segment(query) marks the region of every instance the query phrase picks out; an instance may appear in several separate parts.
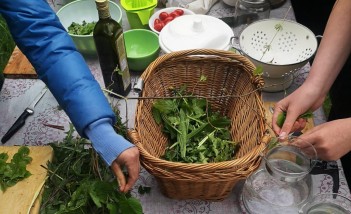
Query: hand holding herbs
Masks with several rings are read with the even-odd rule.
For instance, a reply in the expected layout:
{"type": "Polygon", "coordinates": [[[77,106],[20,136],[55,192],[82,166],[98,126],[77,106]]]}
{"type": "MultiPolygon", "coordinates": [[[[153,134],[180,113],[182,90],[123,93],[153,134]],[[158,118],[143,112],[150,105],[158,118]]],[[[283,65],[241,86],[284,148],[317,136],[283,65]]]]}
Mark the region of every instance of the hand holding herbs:
{"type": "MultiPolygon", "coordinates": [[[[206,99],[183,97],[179,99],[165,99],[157,100],[153,105],[152,111],[155,121],[163,126],[163,130],[169,137],[170,141],[170,145],[165,152],[164,159],[175,162],[196,163],[207,163],[231,160],[234,156],[235,151],[238,144],[230,140],[230,134],[229,129],[231,122],[229,118],[221,115],[217,112],[212,112],[208,104],[206,99]]],[[[171,89],[174,94],[178,96],[186,95],[185,91],[187,87],[183,87],[179,89],[171,89]]]]}
{"type": "MultiPolygon", "coordinates": [[[[279,114],[278,115],[276,123],[281,129],[285,121],[286,117],[286,112],[282,112],[279,114]]],[[[309,111],[306,112],[302,114],[298,117],[298,119],[301,118],[307,119],[309,118],[313,118],[313,112],[309,110],[309,111]]]]}

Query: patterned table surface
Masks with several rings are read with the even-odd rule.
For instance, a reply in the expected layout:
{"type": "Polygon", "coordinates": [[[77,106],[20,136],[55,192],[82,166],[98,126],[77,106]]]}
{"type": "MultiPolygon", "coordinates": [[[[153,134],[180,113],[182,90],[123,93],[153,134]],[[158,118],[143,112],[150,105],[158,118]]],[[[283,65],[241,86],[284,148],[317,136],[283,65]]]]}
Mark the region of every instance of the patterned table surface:
{"type": "MultiPolygon", "coordinates": [[[[133,195],[140,199],[145,214],[187,213],[196,214],[246,213],[241,208],[240,192],[244,181],[242,181],[237,184],[228,198],[220,202],[211,202],[199,200],[176,200],[170,199],[162,195],[153,176],[149,174],[146,170],[142,169],[140,174],[140,178],[132,191],[133,195]],[[150,194],[139,195],[137,188],[139,185],[152,187],[150,194]]],[[[43,145],[55,141],[61,141],[64,137],[66,132],[69,128],[70,121],[66,114],[60,109],[57,102],[50,92],[44,95],[43,100],[39,102],[35,109],[35,114],[28,118],[25,125],[5,145],[43,145]],[[58,125],[65,127],[64,131],[48,127],[42,124],[58,125]]],[[[0,136],[3,136],[16,119],[34,98],[44,85],[42,81],[35,79],[6,79],[0,94],[0,136]]],[[[305,65],[301,70],[296,73],[293,84],[285,92],[263,93],[263,97],[264,101],[278,101],[301,85],[309,71],[309,65],[305,65]]],[[[331,176],[327,175],[313,175],[313,194],[331,192],[333,184],[331,176]]],[[[208,14],[217,17],[233,15],[235,9],[226,5],[219,0],[211,9],[208,14]]],[[[136,100],[130,100],[126,109],[124,102],[120,103],[122,114],[124,118],[128,119],[128,127],[133,129],[136,100]]],[[[99,83],[103,86],[101,73],[97,58],[85,58],[93,74],[99,83]]],[[[351,198],[350,192],[346,182],[340,162],[338,162],[339,166],[340,180],[340,186],[339,193],[351,198]]],[[[284,5],[271,11],[271,17],[284,17],[291,4],[289,0],[284,5]]],[[[317,110],[314,114],[315,125],[325,122],[324,114],[322,110],[317,110]]],[[[60,1],[56,0],[54,5],[50,0],[49,2],[56,12],[60,7],[60,1]]],[[[132,73],[132,83],[135,84],[140,73],[132,73]]],[[[130,28],[124,13],[123,25],[124,29],[130,28]]],[[[295,19],[292,9],[288,14],[287,19],[295,19]]],[[[139,96],[132,91],[129,96],[139,96]]]]}

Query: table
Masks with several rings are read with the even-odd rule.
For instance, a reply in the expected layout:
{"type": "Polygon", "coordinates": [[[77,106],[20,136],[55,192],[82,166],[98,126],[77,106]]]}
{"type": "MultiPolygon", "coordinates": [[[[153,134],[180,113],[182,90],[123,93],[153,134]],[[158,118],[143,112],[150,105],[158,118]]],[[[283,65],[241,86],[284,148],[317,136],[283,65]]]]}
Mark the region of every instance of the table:
{"type": "MultiPolygon", "coordinates": [[[[140,177],[131,193],[140,200],[145,214],[187,213],[196,214],[200,213],[205,214],[228,213],[243,213],[240,208],[241,201],[239,197],[243,182],[238,183],[228,198],[220,202],[211,202],[199,200],[175,200],[167,198],[161,194],[157,185],[155,178],[149,174],[146,170],[141,169],[140,177]],[[150,194],[140,195],[137,189],[139,185],[152,187],[150,194]]],[[[60,141],[65,137],[65,133],[69,128],[69,124],[70,120],[64,112],[58,108],[58,104],[52,94],[48,92],[44,95],[43,100],[39,102],[35,110],[35,114],[28,118],[25,125],[8,141],[6,145],[43,145],[55,141],[60,141]],[[55,125],[63,126],[65,131],[44,126],[45,123],[55,125]]],[[[42,81],[35,79],[6,79],[0,94],[0,136],[3,136],[16,119],[34,98],[44,85],[42,81]]],[[[263,92],[263,97],[264,101],[276,102],[294,90],[301,85],[308,73],[309,69],[309,65],[305,65],[297,74],[291,87],[284,92],[267,93],[263,92]]],[[[313,194],[331,192],[333,184],[331,176],[325,175],[313,175],[313,194]]],[[[134,124],[134,116],[137,100],[128,100],[128,110],[126,110],[123,100],[120,104],[122,117],[128,120],[128,128],[133,128],[134,124]]],[[[234,8],[226,5],[219,0],[211,9],[207,14],[217,17],[222,17],[234,14],[234,8]]],[[[103,86],[103,82],[99,65],[96,57],[86,58],[87,63],[98,82],[103,86]]],[[[339,166],[340,180],[340,186],[339,193],[351,198],[350,192],[346,182],[340,162],[338,162],[339,166]]],[[[271,17],[276,17],[283,18],[291,4],[289,0],[284,5],[271,11],[271,17]]],[[[316,125],[325,122],[324,112],[320,109],[314,112],[314,121],[316,125]]],[[[63,0],[56,0],[55,5],[50,0],[49,2],[56,12],[61,7],[60,2],[66,2],[63,0]]],[[[132,72],[132,84],[135,84],[140,73],[132,72]]],[[[123,29],[130,29],[124,12],[123,29]]],[[[287,19],[295,19],[293,11],[291,9],[287,15],[287,19]]],[[[135,98],[139,95],[133,91],[128,95],[135,98]]],[[[112,100],[114,103],[119,101],[112,100]]]]}

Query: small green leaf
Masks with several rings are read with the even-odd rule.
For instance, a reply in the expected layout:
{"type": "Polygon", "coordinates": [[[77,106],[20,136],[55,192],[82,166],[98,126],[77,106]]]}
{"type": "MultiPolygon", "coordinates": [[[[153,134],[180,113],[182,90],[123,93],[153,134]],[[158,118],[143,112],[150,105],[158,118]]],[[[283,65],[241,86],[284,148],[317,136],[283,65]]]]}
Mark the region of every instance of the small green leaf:
{"type": "Polygon", "coordinates": [[[263,67],[261,66],[257,66],[255,70],[253,71],[253,75],[258,76],[263,74],[263,67]]]}
{"type": "MultiPolygon", "coordinates": [[[[282,112],[278,114],[277,120],[276,124],[281,128],[283,125],[285,121],[286,117],[286,112],[282,112]]],[[[305,118],[303,119],[313,118],[313,112],[310,110],[308,110],[308,111],[300,115],[298,118],[305,118]]]]}
{"type": "Polygon", "coordinates": [[[280,114],[279,112],[277,119],[276,124],[281,128],[283,125],[285,121],[286,117],[286,113],[285,112],[281,112],[280,114]]]}
{"type": "Polygon", "coordinates": [[[200,82],[204,82],[208,79],[207,78],[206,76],[202,74],[200,77],[200,82]]]}
{"type": "Polygon", "coordinates": [[[283,28],[282,24],[279,23],[275,25],[274,28],[278,31],[284,30],[283,29],[283,28]]]}

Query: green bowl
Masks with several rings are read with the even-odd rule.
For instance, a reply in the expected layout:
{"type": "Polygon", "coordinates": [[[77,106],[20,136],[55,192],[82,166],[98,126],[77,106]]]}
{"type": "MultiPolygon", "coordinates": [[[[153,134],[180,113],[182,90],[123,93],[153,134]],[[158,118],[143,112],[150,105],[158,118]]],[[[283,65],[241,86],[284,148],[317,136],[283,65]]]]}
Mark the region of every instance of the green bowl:
{"type": "MultiPolygon", "coordinates": [[[[97,12],[95,1],[91,0],[77,0],[63,6],[57,13],[57,15],[62,24],[64,28],[68,31],[68,27],[74,22],[81,24],[85,20],[87,23],[95,21],[96,23],[98,20],[98,10],[97,12]]],[[[77,35],[69,34],[72,38],[79,52],[85,55],[96,55],[96,49],[93,37],[93,35],[77,35]]],[[[109,6],[111,17],[115,20],[122,25],[122,10],[115,2],[109,1],[109,6]]]]}
{"type": "Polygon", "coordinates": [[[124,32],[124,37],[126,49],[128,65],[131,71],[144,71],[148,66],[152,62],[159,56],[160,48],[159,44],[158,35],[150,30],[144,29],[133,29],[124,32]]]}

